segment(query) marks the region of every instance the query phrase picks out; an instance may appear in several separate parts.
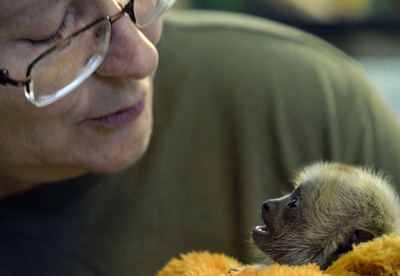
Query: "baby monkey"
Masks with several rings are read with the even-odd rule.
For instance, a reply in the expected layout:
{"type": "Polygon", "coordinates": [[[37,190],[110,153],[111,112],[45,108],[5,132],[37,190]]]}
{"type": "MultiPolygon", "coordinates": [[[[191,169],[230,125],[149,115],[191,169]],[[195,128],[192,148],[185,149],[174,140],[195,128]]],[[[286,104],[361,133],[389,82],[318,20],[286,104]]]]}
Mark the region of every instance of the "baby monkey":
{"type": "Polygon", "coordinates": [[[281,198],[268,200],[262,205],[262,217],[266,225],[255,227],[252,234],[255,245],[274,261],[280,264],[299,265],[314,263],[325,269],[341,256],[352,249],[352,245],[371,240],[384,234],[400,233],[400,207],[398,198],[395,191],[384,177],[369,170],[337,163],[326,163],[320,162],[306,167],[298,173],[295,179],[295,190],[290,194],[281,198]]]}

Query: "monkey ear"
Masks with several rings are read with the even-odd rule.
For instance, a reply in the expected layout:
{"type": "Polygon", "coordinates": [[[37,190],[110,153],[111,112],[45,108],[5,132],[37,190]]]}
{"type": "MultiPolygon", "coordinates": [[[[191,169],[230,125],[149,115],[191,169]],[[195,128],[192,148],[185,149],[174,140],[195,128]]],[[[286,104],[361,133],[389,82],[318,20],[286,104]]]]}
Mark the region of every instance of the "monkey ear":
{"type": "Polygon", "coordinates": [[[375,238],[375,235],[371,232],[366,230],[360,229],[356,229],[352,234],[350,238],[346,241],[338,246],[335,252],[333,253],[332,258],[334,261],[349,251],[352,250],[352,245],[354,244],[358,244],[364,242],[369,241],[375,238]]]}
{"type": "Polygon", "coordinates": [[[352,241],[354,244],[358,244],[360,243],[369,241],[375,238],[375,236],[372,232],[365,230],[361,229],[357,229],[352,235],[352,241]]]}

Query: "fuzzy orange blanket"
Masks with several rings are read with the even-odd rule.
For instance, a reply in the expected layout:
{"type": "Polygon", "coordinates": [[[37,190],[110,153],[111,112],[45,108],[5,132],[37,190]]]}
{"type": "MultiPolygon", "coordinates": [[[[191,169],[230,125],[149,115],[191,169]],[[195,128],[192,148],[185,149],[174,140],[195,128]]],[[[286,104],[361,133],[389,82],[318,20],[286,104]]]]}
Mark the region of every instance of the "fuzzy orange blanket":
{"type": "Polygon", "coordinates": [[[223,254],[218,254],[206,252],[193,252],[185,255],[181,254],[180,259],[173,258],[162,270],[158,272],[157,276],[219,276],[224,275],[247,276],[276,276],[280,275],[291,276],[309,276],[323,275],[327,276],[346,275],[400,275],[400,237],[393,235],[386,235],[367,242],[354,246],[353,250],[349,252],[337,260],[325,271],[320,270],[318,266],[314,264],[310,264],[302,266],[289,266],[276,264],[268,267],[263,267],[244,265],[236,260],[223,254]]]}

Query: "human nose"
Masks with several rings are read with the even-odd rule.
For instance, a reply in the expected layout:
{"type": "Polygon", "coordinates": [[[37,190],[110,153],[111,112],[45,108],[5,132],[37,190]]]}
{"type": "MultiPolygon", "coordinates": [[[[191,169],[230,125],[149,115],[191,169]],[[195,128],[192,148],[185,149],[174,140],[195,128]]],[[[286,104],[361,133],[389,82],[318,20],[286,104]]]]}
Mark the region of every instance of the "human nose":
{"type": "Polygon", "coordinates": [[[137,28],[127,15],[112,24],[111,37],[110,45],[107,53],[102,63],[96,71],[96,75],[107,77],[132,77],[136,79],[142,79],[154,72],[158,64],[158,53],[156,47],[149,38],[144,35],[142,31],[137,28]]]}

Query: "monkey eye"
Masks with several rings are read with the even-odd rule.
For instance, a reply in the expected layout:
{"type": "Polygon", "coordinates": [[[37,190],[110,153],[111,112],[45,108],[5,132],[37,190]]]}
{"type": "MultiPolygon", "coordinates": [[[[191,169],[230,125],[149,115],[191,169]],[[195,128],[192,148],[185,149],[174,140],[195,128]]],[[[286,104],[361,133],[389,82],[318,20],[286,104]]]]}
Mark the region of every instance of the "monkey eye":
{"type": "Polygon", "coordinates": [[[294,198],[293,198],[287,206],[289,208],[295,208],[297,206],[298,202],[298,198],[296,197],[294,198]]]}

